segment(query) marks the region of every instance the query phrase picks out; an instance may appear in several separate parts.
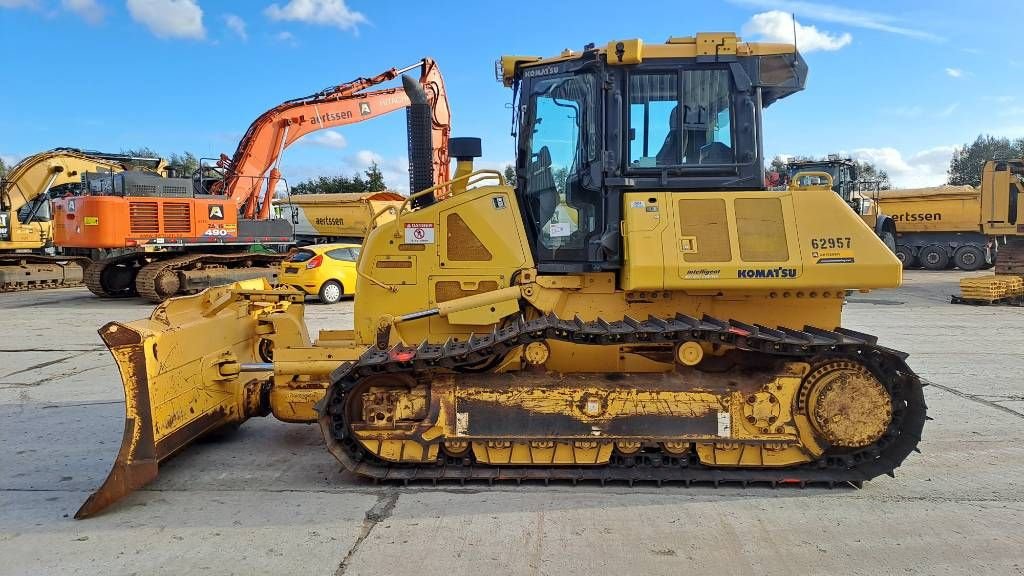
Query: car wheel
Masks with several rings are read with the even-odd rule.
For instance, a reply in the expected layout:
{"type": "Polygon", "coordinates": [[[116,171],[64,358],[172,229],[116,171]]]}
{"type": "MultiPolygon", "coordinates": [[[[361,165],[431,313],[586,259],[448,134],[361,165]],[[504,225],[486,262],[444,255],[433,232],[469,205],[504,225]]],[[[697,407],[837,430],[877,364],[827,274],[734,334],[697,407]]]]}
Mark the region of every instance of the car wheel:
{"type": "Polygon", "coordinates": [[[341,284],[335,280],[329,280],[322,285],[319,291],[319,298],[322,303],[327,304],[334,304],[340,301],[344,291],[341,284]]]}
{"type": "Polygon", "coordinates": [[[984,251],[978,247],[974,246],[963,246],[954,253],[954,261],[957,267],[964,271],[974,271],[982,269],[986,263],[986,259],[984,251]]]}
{"type": "Polygon", "coordinates": [[[917,265],[916,257],[915,257],[911,248],[907,246],[897,244],[894,253],[901,262],[904,269],[913,267],[917,265]]]}
{"type": "Polygon", "coordinates": [[[923,268],[930,270],[945,270],[949,262],[949,258],[945,248],[937,245],[930,245],[923,248],[919,254],[919,260],[923,268]]]}

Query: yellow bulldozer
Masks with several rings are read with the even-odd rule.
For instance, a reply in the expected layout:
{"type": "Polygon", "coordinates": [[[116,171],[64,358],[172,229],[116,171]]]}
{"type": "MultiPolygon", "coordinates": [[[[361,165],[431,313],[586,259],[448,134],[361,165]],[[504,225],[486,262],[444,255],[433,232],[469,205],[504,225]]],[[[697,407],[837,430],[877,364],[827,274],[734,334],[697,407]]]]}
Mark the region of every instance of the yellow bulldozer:
{"type": "MultiPolygon", "coordinates": [[[[286,422],[319,423],[330,452],[353,474],[384,481],[557,481],[852,485],[893,472],[917,446],[927,416],[921,382],[905,362],[906,355],[878,344],[873,336],[838,327],[846,291],[896,287],[901,283],[901,263],[826,182],[795,193],[764,188],[761,110],[804,88],[807,67],[793,45],[743,42],[731,33],[710,33],[653,43],[628,38],[548,57],[505,56],[497,64],[498,79],[513,89],[518,152],[514,187],[493,170],[473,170],[479,139],[452,139],[458,170],[450,181],[416,189],[393,218],[370,231],[361,254],[353,330],[322,330],[314,342],[307,333],[300,295],[253,280],[165,301],[146,320],[108,324],[99,331],[122,372],[127,414],[123,442],[107,481],[81,507],[76,517],[90,516],[156,477],[160,463],[208,432],[269,413],[286,422]]],[[[410,121],[410,163],[430,166],[429,117],[410,121]]],[[[430,112],[413,106],[409,116],[430,112]]]]}

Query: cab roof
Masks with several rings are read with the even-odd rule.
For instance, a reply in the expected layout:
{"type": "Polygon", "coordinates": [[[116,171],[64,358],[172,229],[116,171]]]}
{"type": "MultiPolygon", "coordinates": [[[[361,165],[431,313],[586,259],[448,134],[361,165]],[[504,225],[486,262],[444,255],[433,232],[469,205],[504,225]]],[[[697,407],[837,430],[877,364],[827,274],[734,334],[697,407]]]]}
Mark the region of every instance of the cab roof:
{"type": "MultiPolygon", "coordinates": [[[[777,43],[744,42],[733,32],[708,32],[685,37],[671,37],[662,44],[647,44],[641,39],[613,40],[600,48],[592,44],[585,47],[583,52],[594,51],[607,57],[608,65],[622,65],[639,64],[645,60],[664,58],[693,58],[715,61],[721,58],[736,59],[734,58],[797,53],[795,44],[777,43]]],[[[545,58],[536,56],[508,55],[502,56],[496,66],[496,73],[505,86],[511,86],[521,69],[580,58],[583,53],[567,49],[557,56],[545,58]]]]}

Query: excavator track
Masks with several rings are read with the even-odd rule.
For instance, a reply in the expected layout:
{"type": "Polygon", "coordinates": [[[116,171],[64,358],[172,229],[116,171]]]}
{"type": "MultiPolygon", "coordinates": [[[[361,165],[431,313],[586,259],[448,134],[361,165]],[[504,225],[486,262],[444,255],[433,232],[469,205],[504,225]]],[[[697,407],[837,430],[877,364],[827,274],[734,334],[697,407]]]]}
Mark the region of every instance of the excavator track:
{"type": "MultiPolygon", "coordinates": [[[[283,260],[286,255],[263,253],[242,252],[223,254],[184,254],[170,258],[151,262],[140,268],[134,284],[139,295],[153,302],[161,302],[181,292],[182,284],[177,272],[195,269],[196,264],[220,268],[231,268],[233,264],[246,263],[248,267],[270,268],[283,260]]],[[[229,279],[225,282],[233,281],[236,279],[229,279]]]]}
{"type": "Polygon", "coordinates": [[[84,271],[93,261],[86,257],[62,256],[49,256],[37,254],[6,254],[0,256],[0,271],[5,280],[0,281],[0,292],[9,292],[58,288],[77,287],[83,284],[84,271]],[[20,267],[33,265],[56,266],[65,269],[69,266],[79,266],[82,270],[81,274],[63,274],[60,280],[49,279],[37,280],[32,278],[30,274],[24,274],[25,279],[13,279],[22,275],[20,267]]]}
{"type": "Polygon", "coordinates": [[[139,259],[139,255],[132,253],[92,261],[85,269],[83,281],[88,289],[95,295],[106,298],[117,298],[130,297],[136,294],[133,280],[134,274],[128,274],[119,280],[119,285],[117,290],[112,289],[104,280],[109,280],[109,273],[110,267],[122,264],[128,264],[135,266],[139,259]]]}
{"type": "Polygon", "coordinates": [[[651,483],[765,485],[776,486],[781,484],[833,486],[847,484],[857,485],[883,474],[893,476],[895,470],[917,447],[927,414],[921,381],[906,364],[904,353],[877,345],[876,337],[840,328],[831,331],[807,326],[804,330],[776,329],[707,317],[698,319],[680,314],[671,319],[604,321],[563,320],[553,316],[518,321],[484,335],[442,345],[422,344],[417,347],[397,346],[389,350],[371,347],[359,360],[341,365],[331,376],[332,383],[322,404],[318,405],[321,426],[330,451],[353,473],[376,480],[392,482],[541,481],[651,483]],[[397,463],[384,460],[364,449],[351,432],[347,416],[353,391],[368,378],[385,374],[429,375],[458,371],[463,367],[477,366],[527,343],[556,340],[582,345],[710,343],[729,346],[747,353],[803,362],[839,361],[853,363],[870,370],[892,398],[892,420],[875,443],[857,449],[823,454],[819,459],[805,464],[768,468],[713,467],[700,462],[692,452],[679,456],[663,451],[643,452],[635,456],[613,456],[608,464],[592,466],[481,465],[471,457],[451,457],[440,451],[437,463],[397,463]]]}

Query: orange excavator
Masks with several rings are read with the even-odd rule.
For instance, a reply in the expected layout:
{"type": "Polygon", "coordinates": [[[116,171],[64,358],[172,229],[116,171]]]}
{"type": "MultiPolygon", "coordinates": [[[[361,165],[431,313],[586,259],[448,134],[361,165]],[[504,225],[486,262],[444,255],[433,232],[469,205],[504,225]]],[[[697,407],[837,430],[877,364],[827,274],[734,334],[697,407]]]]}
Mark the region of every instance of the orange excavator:
{"type": "Polygon", "coordinates": [[[224,154],[212,170],[200,169],[191,178],[167,177],[132,171],[83,175],[86,195],[54,201],[55,243],[65,248],[101,250],[108,256],[93,262],[84,273],[84,282],[94,294],[106,297],[144,296],[155,303],[181,293],[192,293],[209,286],[260,277],[272,278],[283,255],[273,252],[294,244],[292,223],[271,216],[272,197],[283,178],[277,166],[284,149],[311,132],[357,123],[406,108],[409,127],[410,156],[429,148],[432,161],[426,170],[410,168],[410,190],[418,191],[449,179],[448,139],[450,128],[450,113],[441,73],[433,60],[427,58],[405,68],[393,68],[371,78],[360,78],[302,98],[289,100],[261,114],[250,126],[231,159],[224,154]],[[402,75],[403,86],[368,90],[402,75]],[[403,73],[420,68],[418,82],[403,73]]]}

